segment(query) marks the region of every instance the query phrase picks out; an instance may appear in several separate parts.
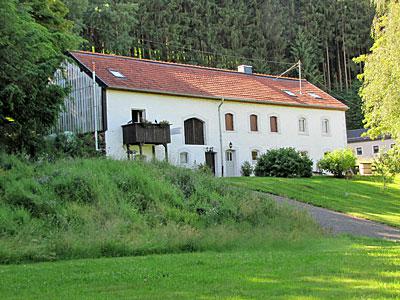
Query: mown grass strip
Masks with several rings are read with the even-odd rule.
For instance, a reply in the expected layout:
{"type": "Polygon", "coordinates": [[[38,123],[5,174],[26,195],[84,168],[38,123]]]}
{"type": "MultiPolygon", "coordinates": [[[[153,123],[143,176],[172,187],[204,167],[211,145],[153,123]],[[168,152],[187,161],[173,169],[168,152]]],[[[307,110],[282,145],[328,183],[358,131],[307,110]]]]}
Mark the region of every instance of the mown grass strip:
{"type": "Polygon", "coordinates": [[[260,244],[255,249],[244,249],[226,252],[209,252],[178,254],[152,255],[143,257],[91,259],[21,265],[0,266],[1,283],[0,292],[2,299],[94,299],[251,299],[268,299],[272,298],[285,299],[295,298],[308,299],[384,299],[400,297],[400,248],[393,243],[364,239],[356,240],[342,237],[280,242],[266,245],[260,244]]]}
{"type": "Polygon", "coordinates": [[[311,178],[286,178],[264,177],[241,177],[224,179],[228,182],[237,186],[249,189],[288,197],[300,201],[352,215],[358,217],[364,218],[394,226],[400,227],[400,178],[388,185],[387,189],[384,190],[381,182],[375,177],[363,177],[359,176],[350,180],[338,179],[322,176],[315,176],[311,178]]]}

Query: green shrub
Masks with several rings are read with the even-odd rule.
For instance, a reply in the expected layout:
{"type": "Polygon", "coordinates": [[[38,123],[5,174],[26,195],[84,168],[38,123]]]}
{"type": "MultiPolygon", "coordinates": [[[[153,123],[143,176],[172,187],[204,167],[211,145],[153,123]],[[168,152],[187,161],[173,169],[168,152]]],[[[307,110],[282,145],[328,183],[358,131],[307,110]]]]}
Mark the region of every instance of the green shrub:
{"type": "Polygon", "coordinates": [[[101,153],[95,150],[94,138],[92,134],[81,134],[77,135],[72,132],[65,132],[63,133],[53,134],[43,138],[41,142],[37,146],[34,159],[39,160],[54,161],[58,159],[67,158],[90,157],[97,157],[101,155],[101,153]]]}
{"type": "Polygon", "coordinates": [[[212,174],[212,171],[210,167],[206,164],[199,164],[198,167],[198,171],[205,174],[212,174]]]}
{"type": "Polygon", "coordinates": [[[382,152],[374,159],[373,163],[374,171],[382,180],[383,184],[383,187],[385,190],[387,182],[392,182],[395,176],[400,173],[400,149],[394,148],[386,152],[382,152]]]}
{"type": "Polygon", "coordinates": [[[356,157],[351,149],[339,149],[334,151],[326,153],[322,159],[318,162],[317,167],[322,170],[332,173],[335,177],[340,178],[344,178],[347,172],[354,168],[356,164],[356,157]]]}
{"type": "Polygon", "coordinates": [[[253,166],[247,161],[246,161],[242,164],[241,169],[241,175],[244,176],[248,177],[249,176],[253,173],[253,166]]]}
{"type": "Polygon", "coordinates": [[[313,162],[305,155],[297,151],[293,148],[281,148],[279,149],[275,149],[269,150],[258,158],[256,168],[255,166],[254,172],[256,176],[260,176],[293,177],[312,177],[312,168],[313,162]]]}

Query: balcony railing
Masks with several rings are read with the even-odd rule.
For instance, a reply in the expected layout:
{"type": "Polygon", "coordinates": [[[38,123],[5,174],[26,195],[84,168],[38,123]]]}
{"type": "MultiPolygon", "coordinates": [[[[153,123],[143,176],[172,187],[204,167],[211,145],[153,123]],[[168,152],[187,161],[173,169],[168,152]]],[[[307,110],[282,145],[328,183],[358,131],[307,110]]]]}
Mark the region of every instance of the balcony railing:
{"type": "Polygon", "coordinates": [[[134,123],[130,124],[122,125],[123,135],[123,143],[126,145],[154,144],[157,145],[163,144],[167,144],[171,142],[170,129],[170,125],[164,124],[142,123],[134,123]]]}

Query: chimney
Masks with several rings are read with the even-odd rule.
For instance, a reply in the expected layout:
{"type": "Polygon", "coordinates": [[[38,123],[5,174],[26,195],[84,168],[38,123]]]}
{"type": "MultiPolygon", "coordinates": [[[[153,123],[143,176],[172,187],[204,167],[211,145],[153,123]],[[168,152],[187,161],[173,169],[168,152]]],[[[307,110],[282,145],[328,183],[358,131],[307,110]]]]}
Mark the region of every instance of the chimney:
{"type": "Polygon", "coordinates": [[[239,65],[238,68],[238,72],[244,73],[247,74],[252,74],[253,68],[252,66],[248,65],[239,65]]]}

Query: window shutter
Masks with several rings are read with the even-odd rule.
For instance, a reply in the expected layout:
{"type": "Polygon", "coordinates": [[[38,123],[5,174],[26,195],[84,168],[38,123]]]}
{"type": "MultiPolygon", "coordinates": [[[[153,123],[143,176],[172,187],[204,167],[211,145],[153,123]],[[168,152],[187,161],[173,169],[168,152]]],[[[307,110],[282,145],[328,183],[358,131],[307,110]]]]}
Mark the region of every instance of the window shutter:
{"type": "Polygon", "coordinates": [[[203,122],[197,119],[193,119],[194,123],[194,128],[195,128],[194,132],[195,142],[194,144],[200,145],[204,145],[204,137],[203,122]]]}
{"type": "Polygon", "coordinates": [[[258,131],[258,124],[257,115],[254,115],[254,114],[250,116],[250,127],[251,131],[258,131]]]}
{"type": "Polygon", "coordinates": [[[270,119],[270,128],[271,132],[278,132],[278,130],[277,117],[275,116],[271,116],[270,119]]]}
{"type": "Polygon", "coordinates": [[[233,119],[233,114],[229,113],[228,113],[226,114],[225,115],[225,127],[227,131],[232,131],[234,130],[233,119]]]}
{"type": "Polygon", "coordinates": [[[200,145],[204,145],[204,129],[203,122],[200,120],[196,118],[192,118],[185,121],[184,124],[185,140],[185,144],[200,145]]]}

